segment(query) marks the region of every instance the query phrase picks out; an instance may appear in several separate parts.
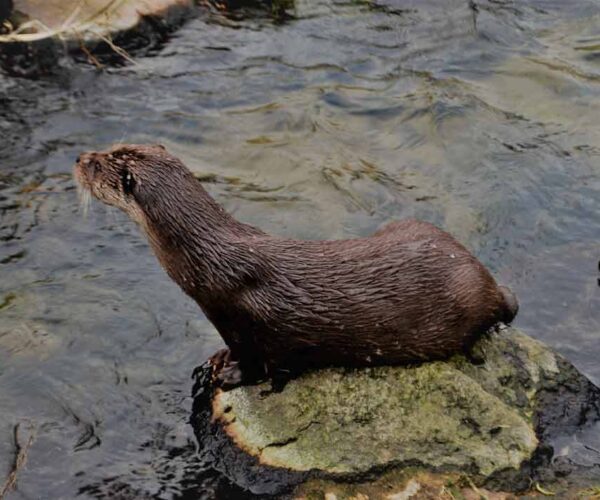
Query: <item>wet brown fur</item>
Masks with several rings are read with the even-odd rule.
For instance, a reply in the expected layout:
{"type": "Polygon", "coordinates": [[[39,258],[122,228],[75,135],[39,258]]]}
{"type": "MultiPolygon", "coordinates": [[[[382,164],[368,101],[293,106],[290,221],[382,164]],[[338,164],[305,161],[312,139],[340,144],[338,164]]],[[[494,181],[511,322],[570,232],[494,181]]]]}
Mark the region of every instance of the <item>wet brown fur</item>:
{"type": "Polygon", "coordinates": [[[517,301],[508,289],[498,286],[485,267],[449,234],[426,222],[411,219],[390,223],[370,237],[335,241],[305,241],[272,236],[232,218],[209,195],[188,169],[160,146],[120,145],[107,152],[82,154],[74,171],[80,185],[102,201],[122,208],[143,227],[156,254],[169,276],[197,302],[231,350],[214,357],[223,370],[223,382],[237,383],[241,372],[248,378],[284,371],[329,365],[356,366],[409,363],[445,358],[468,347],[479,335],[498,322],[510,322],[517,312],[517,301]],[[130,192],[122,186],[127,175],[131,175],[130,192]]]}

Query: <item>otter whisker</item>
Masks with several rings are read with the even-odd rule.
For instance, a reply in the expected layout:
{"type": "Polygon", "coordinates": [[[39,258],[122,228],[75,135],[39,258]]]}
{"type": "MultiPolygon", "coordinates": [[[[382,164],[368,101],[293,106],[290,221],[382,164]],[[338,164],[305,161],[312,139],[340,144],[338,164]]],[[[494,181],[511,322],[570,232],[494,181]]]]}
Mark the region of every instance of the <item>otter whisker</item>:
{"type": "Polygon", "coordinates": [[[126,135],[127,135],[129,128],[128,126],[123,132],[121,138],[116,145],[116,147],[118,147],[124,144],[124,140],[126,135]]]}
{"type": "Polygon", "coordinates": [[[91,202],[91,194],[90,190],[79,185],[78,185],[77,189],[79,200],[80,208],[82,211],[84,219],[86,218],[88,213],[91,202]]]}

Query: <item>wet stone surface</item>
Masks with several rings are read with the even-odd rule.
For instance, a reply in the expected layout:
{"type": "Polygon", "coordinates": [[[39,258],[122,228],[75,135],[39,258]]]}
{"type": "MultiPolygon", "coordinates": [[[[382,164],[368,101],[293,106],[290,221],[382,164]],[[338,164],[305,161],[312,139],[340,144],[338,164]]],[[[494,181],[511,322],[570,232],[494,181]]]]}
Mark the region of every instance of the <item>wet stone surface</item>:
{"type": "Polygon", "coordinates": [[[348,483],[394,470],[404,473],[407,467],[431,473],[442,472],[466,475],[474,483],[505,491],[524,491],[541,478],[547,484],[568,476],[561,488],[581,482],[590,469],[574,466],[566,473],[567,458],[556,469],[551,465],[552,443],[563,436],[592,429],[600,422],[600,390],[574,369],[572,365],[544,345],[511,328],[490,335],[478,342],[473,350],[482,363],[474,364],[463,356],[457,356],[446,362],[427,363],[416,367],[382,367],[356,370],[332,369],[309,373],[289,382],[281,392],[272,392],[269,383],[238,388],[225,392],[211,387],[210,377],[203,373],[198,378],[197,414],[193,421],[204,454],[211,455],[219,469],[241,486],[260,493],[279,494],[308,478],[344,478],[348,483]]]}

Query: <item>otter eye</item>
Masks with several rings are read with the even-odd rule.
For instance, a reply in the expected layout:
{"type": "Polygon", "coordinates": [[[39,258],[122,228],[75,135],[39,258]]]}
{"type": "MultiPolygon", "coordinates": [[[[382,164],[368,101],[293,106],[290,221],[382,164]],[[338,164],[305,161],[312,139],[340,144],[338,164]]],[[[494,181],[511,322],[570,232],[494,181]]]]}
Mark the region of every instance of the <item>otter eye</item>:
{"type": "Polygon", "coordinates": [[[122,188],[125,195],[129,196],[133,194],[133,190],[135,186],[135,181],[132,175],[128,169],[124,169],[122,175],[122,188]]]}

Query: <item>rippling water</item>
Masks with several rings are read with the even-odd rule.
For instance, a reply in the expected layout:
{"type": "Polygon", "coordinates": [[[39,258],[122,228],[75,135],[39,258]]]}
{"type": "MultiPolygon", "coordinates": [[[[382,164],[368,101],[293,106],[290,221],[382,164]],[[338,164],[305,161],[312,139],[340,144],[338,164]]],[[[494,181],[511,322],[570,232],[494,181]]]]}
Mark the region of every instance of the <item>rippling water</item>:
{"type": "MultiPolygon", "coordinates": [[[[207,180],[206,188],[238,218],[274,233],[305,238],[334,238],[367,235],[389,220],[413,216],[434,222],[457,236],[520,297],[521,309],[516,325],[559,350],[595,382],[600,384],[600,296],[598,267],[600,235],[600,8],[598,1],[422,0],[334,1],[298,0],[293,19],[276,23],[260,13],[229,18],[205,12],[178,31],[164,47],[124,68],[95,69],[66,63],[56,76],[37,81],[0,77],[0,479],[9,471],[15,454],[15,425],[21,446],[31,438],[27,466],[19,473],[18,489],[9,498],[141,497],[181,498],[203,489],[207,498],[235,496],[236,492],[194,456],[194,438],[188,423],[192,369],[222,345],[219,337],[197,308],[163,273],[136,227],[121,214],[95,203],[86,219],[81,214],[70,173],[76,154],[117,142],[161,142],[207,180]]],[[[584,445],[599,437],[579,436],[584,445]]]]}

